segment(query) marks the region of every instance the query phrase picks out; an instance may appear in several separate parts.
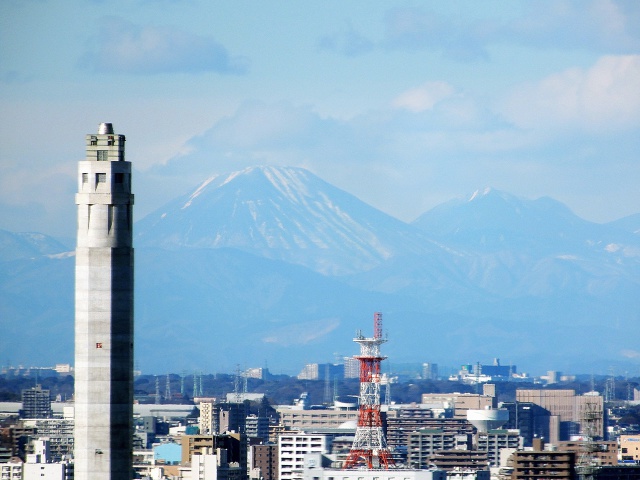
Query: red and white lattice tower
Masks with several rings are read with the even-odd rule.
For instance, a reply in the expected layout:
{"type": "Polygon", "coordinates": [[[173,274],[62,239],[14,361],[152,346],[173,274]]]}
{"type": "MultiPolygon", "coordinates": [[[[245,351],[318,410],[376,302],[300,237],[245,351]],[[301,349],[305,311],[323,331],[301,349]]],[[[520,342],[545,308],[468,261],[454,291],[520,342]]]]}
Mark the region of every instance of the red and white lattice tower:
{"type": "Polygon", "coordinates": [[[353,356],[360,362],[360,381],[359,414],[355,438],[348,457],[343,465],[343,469],[365,466],[369,469],[387,469],[393,463],[383,430],[380,409],[380,363],[386,358],[380,355],[380,345],[388,340],[382,338],[382,313],[374,313],[374,338],[364,338],[360,332],[353,342],[360,344],[361,351],[359,355],[353,356]]]}

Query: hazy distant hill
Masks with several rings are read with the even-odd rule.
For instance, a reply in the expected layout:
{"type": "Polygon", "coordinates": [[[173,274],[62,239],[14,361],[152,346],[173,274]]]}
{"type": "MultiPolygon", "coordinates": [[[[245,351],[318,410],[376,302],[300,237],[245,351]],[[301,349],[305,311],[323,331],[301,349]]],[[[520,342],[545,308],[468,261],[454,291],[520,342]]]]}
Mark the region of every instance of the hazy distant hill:
{"type": "Polygon", "coordinates": [[[627,231],[636,235],[640,235],[640,213],[636,214],[633,214],[610,223],[609,225],[627,231]]]}
{"type": "MultiPolygon", "coordinates": [[[[614,364],[632,368],[640,354],[636,339],[640,336],[640,236],[634,233],[638,221],[634,216],[604,226],[585,221],[553,199],[528,200],[490,189],[438,206],[408,225],[377,210],[301,168],[256,167],[206,180],[202,185],[136,223],[136,364],[145,371],[160,372],[188,370],[231,371],[237,366],[269,365],[274,371],[298,372],[306,362],[334,361],[334,354],[351,355],[358,351],[352,339],[357,328],[371,334],[373,311],[382,311],[390,342],[383,347],[391,362],[430,361],[447,365],[500,358],[525,370],[568,369],[582,372],[605,371],[614,364]]],[[[3,246],[0,261],[0,313],[3,323],[0,349],[8,360],[39,364],[73,360],[73,258],[43,237],[2,232],[3,246]]]]}
{"type": "Polygon", "coordinates": [[[49,255],[61,253],[70,250],[53,238],[42,233],[26,232],[16,233],[0,230],[0,262],[4,262],[21,259],[34,258],[44,255],[49,255]]]}

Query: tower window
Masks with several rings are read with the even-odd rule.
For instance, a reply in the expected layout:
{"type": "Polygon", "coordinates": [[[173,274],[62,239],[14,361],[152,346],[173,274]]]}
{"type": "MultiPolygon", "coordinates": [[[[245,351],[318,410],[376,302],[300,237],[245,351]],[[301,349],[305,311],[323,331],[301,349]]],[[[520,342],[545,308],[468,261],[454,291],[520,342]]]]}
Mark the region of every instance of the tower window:
{"type": "Polygon", "coordinates": [[[82,183],[84,184],[88,183],[88,173],[82,173],[82,183]]]}
{"type": "Polygon", "coordinates": [[[98,150],[97,153],[97,160],[100,161],[107,161],[108,159],[108,151],[106,150],[98,150]]]}
{"type": "Polygon", "coordinates": [[[90,141],[90,145],[95,146],[97,145],[97,137],[95,136],[91,136],[90,141]]]}
{"type": "Polygon", "coordinates": [[[99,183],[106,183],[106,173],[97,173],[96,176],[96,182],[99,183]]]}
{"type": "Polygon", "coordinates": [[[123,184],[124,182],[124,173],[115,173],[114,176],[114,182],[117,184],[123,184]]]}
{"type": "Polygon", "coordinates": [[[108,138],[107,145],[112,146],[114,145],[114,138],[113,136],[109,136],[108,138]]]}

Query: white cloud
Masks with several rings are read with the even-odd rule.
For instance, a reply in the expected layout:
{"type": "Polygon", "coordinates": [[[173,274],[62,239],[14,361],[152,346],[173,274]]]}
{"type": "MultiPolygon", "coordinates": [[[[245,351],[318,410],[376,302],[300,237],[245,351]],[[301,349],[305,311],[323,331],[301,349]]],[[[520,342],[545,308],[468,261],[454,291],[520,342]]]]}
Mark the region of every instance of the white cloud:
{"type": "Polygon", "coordinates": [[[640,352],[636,350],[629,349],[625,349],[620,352],[623,357],[626,358],[631,359],[635,359],[640,358],[640,352]]]}
{"type": "Polygon", "coordinates": [[[106,17],[101,20],[99,33],[95,39],[95,45],[83,55],[80,61],[81,65],[97,72],[152,74],[177,72],[190,73],[215,72],[225,74],[244,74],[247,70],[247,59],[231,56],[225,47],[212,38],[198,35],[171,27],[147,26],[139,26],[118,17],[106,17]]]}
{"type": "Polygon", "coordinates": [[[536,83],[522,85],[515,88],[507,98],[502,108],[503,114],[519,127],[544,130],[551,129],[578,129],[590,131],[611,131],[629,128],[637,128],[640,121],[640,55],[635,55],[601,57],[590,69],[572,68],[549,76],[536,83]]]}
{"type": "Polygon", "coordinates": [[[428,82],[416,88],[408,90],[400,94],[393,102],[394,107],[408,110],[414,112],[421,112],[432,109],[438,103],[454,94],[455,90],[450,84],[440,81],[428,82]]]}

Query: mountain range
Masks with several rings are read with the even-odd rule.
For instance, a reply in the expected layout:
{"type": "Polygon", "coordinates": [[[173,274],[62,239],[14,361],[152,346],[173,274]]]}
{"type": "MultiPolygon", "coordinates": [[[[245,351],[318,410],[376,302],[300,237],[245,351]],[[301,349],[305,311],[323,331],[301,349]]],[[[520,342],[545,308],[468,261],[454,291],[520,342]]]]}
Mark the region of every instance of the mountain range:
{"type": "MultiPolygon", "coordinates": [[[[382,311],[389,342],[382,347],[392,363],[431,362],[447,365],[492,361],[496,357],[525,371],[566,370],[580,373],[607,372],[612,366],[623,371],[638,368],[640,326],[640,214],[602,225],[578,218],[566,206],[548,197],[530,201],[489,187],[437,206],[409,224],[393,218],[298,167],[254,167],[209,178],[193,191],[173,200],[135,223],[136,273],[136,363],[145,372],[232,371],[237,366],[268,366],[275,372],[297,373],[305,363],[326,362],[359,352],[352,340],[357,329],[371,336],[373,312],[382,311]]],[[[46,235],[0,231],[0,313],[4,330],[0,344],[6,360],[34,364],[73,363],[73,253],[46,235]]]]}

